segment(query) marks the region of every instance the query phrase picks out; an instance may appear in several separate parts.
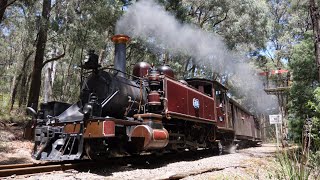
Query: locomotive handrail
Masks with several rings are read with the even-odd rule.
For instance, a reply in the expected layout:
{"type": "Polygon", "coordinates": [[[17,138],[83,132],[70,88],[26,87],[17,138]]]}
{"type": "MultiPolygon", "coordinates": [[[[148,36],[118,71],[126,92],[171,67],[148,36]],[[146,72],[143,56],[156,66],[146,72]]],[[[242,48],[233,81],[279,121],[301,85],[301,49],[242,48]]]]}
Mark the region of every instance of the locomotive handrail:
{"type": "Polygon", "coordinates": [[[116,91],[115,91],[112,95],[108,97],[101,103],[102,107],[103,108],[115,95],[120,91],[118,90],[116,91]]]}
{"type": "MultiPolygon", "coordinates": [[[[129,74],[127,73],[114,68],[107,67],[103,67],[98,70],[105,70],[106,69],[116,71],[124,74],[128,76],[133,77],[137,79],[141,79],[142,81],[143,78],[136,76],[135,76],[131,74],[129,74]]],[[[88,74],[93,72],[95,70],[89,70],[91,71],[87,71],[82,74],[88,74]]]]}

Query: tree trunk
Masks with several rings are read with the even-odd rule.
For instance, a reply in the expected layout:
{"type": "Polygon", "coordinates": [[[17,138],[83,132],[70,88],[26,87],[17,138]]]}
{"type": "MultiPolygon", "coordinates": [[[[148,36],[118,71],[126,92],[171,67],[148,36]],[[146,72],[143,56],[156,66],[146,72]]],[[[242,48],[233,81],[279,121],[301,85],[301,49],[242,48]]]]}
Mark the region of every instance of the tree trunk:
{"type": "Polygon", "coordinates": [[[13,78],[12,83],[10,90],[11,88],[10,97],[11,104],[10,109],[10,113],[12,110],[14,105],[15,99],[15,98],[17,91],[18,85],[21,77],[19,75],[18,78],[16,72],[13,78]]]}
{"type": "Polygon", "coordinates": [[[0,25],[1,23],[3,19],[3,18],[6,8],[8,0],[0,0],[0,25]]]}
{"type": "MultiPolygon", "coordinates": [[[[11,94],[11,100],[10,111],[12,111],[15,101],[16,95],[18,91],[19,84],[20,84],[21,90],[25,90],[24,89],[25,87],[23,83],[20,83],[22,77],[22,81],[24,79],[23,75],[25,74],[26,70],[27,62],[33,53],[35,51],[32,51],[27,54],[25,52],[24,55],[25,59],[24,57],[22,68],[21,71],[18,76],[15,76],[13,82],[13,88],[11,94]]],[[[19,102],[19,106],[20,108],[20,104],[19,102]]],[[[21,93],[22,95],[23,91],[21,93]]]]}
{"type": "Polygon", "coordinates": [[[46,102],[51,101],[50,85],[50,81],[51,69],[51,63],[48,63],[44,68],[44,73],[45,75],[43,89],[43,101],[46,102]]]}
{"type": "MultiPolygon", "coordinates": [[[[27,96],[28,92],[31,90],[27,87],[30,87],[30,84],[29,86],[31,79],[31,77],[32,73],[27,73],[26,76],[26,82],[21,84],[25,84],[24,88],[25,87],[24,89],[23,89],[25,93],[21,92],[19,102],[19,106],[20,108],[22,104],[26,104],[27,100],[27,96]],[[27,90],[29,89],[29,91],[27,90]]],[[[21,81],[24,82],[24,81],[25,80],[21,81]]]]}
{"type": "Polygon", "coordinates": [[[28,83],[27,81],[28,77],[28,73],[25,71],[24,70],[22,77],[22,79],[20,85],[21,89],[20,87],[20,95],[18,100],[18,104],[19,108],[24,104],[24,106],[26,102],[26,98],[28,91],[28,83]]]}
{"type": "Polygon", "coordinates": [[[190,56],[186,62],[185,61],[183,76],[184,79],[188,78],[188,70],[189,64],[191,60],[190,56]]]}
{"type": "Polygon", "coordinates": [[[51,0],[43,0],[41,23],[40,28],[38,34],[38,40],[36,46],[36,51],[35,58],[32,75],[31,80],[31,84],[29,92],[28,102],[27,106],[32,108],[37,110],[39,98],[41,85],[41,73],[43,65],[44,55],[47,39],[47,33],[49,25],[49,16],[51,8],[51,0]]]}
{"type": "Polygon", "coordinates": [[[64,72],[63,73],[62,80],[62,84],[66,84],[63,87],[62,91],[61,89],[62,96],[60,97],[62,97],[61,101],[67,101],[67,103],[70,99],[71,95],[70,94],[62,93],[65,92],[70,92],[70,85],[69,81],[66,81],[65,83],[65,79],[68,79],[66,80],[70,79],[71,75],[71,71],[72,61],[73,60],[69,61],[69,63],[66,74],[66,76],[64,72]]]}
{"type": "Polygon", "coordinates": [[[52,91],[54,80],[56,68],[56,62],[52,61],[54,62],[49,62],[45,67],[45,72],[44,89],[43,94],[44,98],[44,102],[48,102],[53,100],[52,95],[52,91]]]}
{"type": "Polygon", "coordinates": [[[310,14],[312,22],[314,38],[314,42],[315,52],[316,62],[318,70],[319,75],[318,79],[320,82],[320,18],[318,2],[314,0],[310,0],[309,2],[309,6],[310,14]]]}

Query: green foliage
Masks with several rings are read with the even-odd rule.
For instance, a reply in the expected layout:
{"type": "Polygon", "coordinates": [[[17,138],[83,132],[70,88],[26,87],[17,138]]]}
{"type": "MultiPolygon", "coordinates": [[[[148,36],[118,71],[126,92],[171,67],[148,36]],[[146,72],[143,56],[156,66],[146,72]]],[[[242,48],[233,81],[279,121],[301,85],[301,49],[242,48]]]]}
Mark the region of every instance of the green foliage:
{"type": "Polygon", "coordinates": [[[309,161],[311,165],[311,167],[315,168],[314,169],[314,171],[313,175],[316,179],[316,177],[320,177],[320,151],[318,148],[318,151],[316,151],[310,154],[309,157],[310,158],[309,161]]]}
{"type": "Polygon", "coordinates": [[[313,153],[307,154],[306,156],[300,154],[302,153],[298,151],[300,150],[290,149],[292,150],[285,150],[277,153],[276,158],[277,165],[278,165],[274,172],[270,172],[270,178],[282,179],[291,180],[300,180],[317,179],[319,176],[320,170],[319,172],[320,156],[320,151],[313,153]],[[271,175],[273,174],[274,176],[271,175]]]}
{"type": "MultiPolygon", "coordinates": [[[[84,58],[88,49],[95,49],[97,53],[101,55],[101,65],[106,66],[113,65],[113,44],[110,39],[114,32],[116,22],[130,5],[123,6],[124,4],[120,1],[116,1],[98,0],[94,1],[76,0],[60,0],[58,1],[52,1],[52,9],[50,13],[50,24],[48,32],[48,39],[45,54],[45,60],[56,56],[65,51],[65,56],[54,63],[52,67],[55,74],[52,74],[52,100],[65,101],[71,102],[77,98],[79,75],[79,71],[75,69],[84,58]]],[[[183,23],[192,23],[208,31],[215,32],[226,38],[227,43],[231,49],[239,45],[243,45],[263,47],[266,39],[266,34],[264,30],[267,23],[267,4],[263,1],[225,1],[223,2],[214,0],[208,1],[203,0],[199,1],[190,0],[186,1],[173,0],[159,0],[165,7],[165,9],[171,13],[183,23]]],[[[3,83],[11,92],[14,86],[18,86],[17,95],[12,99],[19,100],[19,106],[25,104],[25,95],[30,84],[30,76],[34,54],[26,60],[27,55],[35,49],[34,45],[37,39],[37,35],[39,24],[39,19],[42,7],[41,1],[18,1],[6,10],[6,17],[1,25],[0,54],[0,62],[6,65],[0,68],[0,73],[8,75],[11,80],[20,75],[20,73],[22,78],[12,84],[8,81],[3,83]],[[24,70],[22,67],[26,61],[24,70]]],[[[152,53],[150,49],[137,40],[133,40],[128,48],[128,59],[127,69],[131,70],[132,65],[139,61],[146,61],[155,65],[162,64],[163,54],[152,53]]],[[[177,78],[185,78],[189,68],[195,66],[191,61],[187,61],[188,57],[171,57],[170,54],[167,63],[175,69],[177,78]]],[[[209,77],[219,76],[213,72],[206,72],[199,67],[195,67],[196,71],[193,74],[205,75],[209,77]]],[[[47,70],[42,70],[42,78],[48,73],[47,70]]]]}
{"type": "Polygon", "coordinates": [[[292,73],[293,81],[292,86],[290,90],[289,101],[288,105],[290,114],[289,117],[290,127],[293,135],[296,142],[301,138],[303,126],[305,119],[313,114],[313,112],[307,105],[309,100],[312,99],[314,90],[317,86],[317,68],[315,65],[314,49],[313,42],[310,35],[306,33],[305,37],[306,39],[301,42],[294,47],[293,52],[291,56],[291,60],[289,64],[292,73]]]}
{"type": "Polygon", "coordinates": [[[6,115],[8,111],[10,96],[8,93],[2,93],[4,92],[0,93],[0,116],[6,115]]]}
{"type": "Polygon", "coordinates": [[[305,164],[301,164],[304,162],[301,162],[301,158],[296,152],[290,153],[292,152],[288,152],[284,151],[286,152],[281,152],[277,154],[276,159],[279,164],[279,169],[276,170],[275,173],[277,179],[297,180],[308,180],[310,175],[311,171],[305,164]]]}
{"type": "MultiPolygon", "coordinates": [[[[257,66],[264,71],[274,70],[279,68],[284,69],[288,69],[288,61],[290,64],[292,52],[295,45],[306,39],[305,33],[310,30],[309,21],[308,5],[307,5],[306,1],[298,1],[294,0],[288,1],[281,1],[267,0],[268,12],[268,22],[265,30],[267,34],[268,39],[265,48],[259,49],[251,53],[251,56],[256,57],[252,59],[254,59],[257,66]]],[[[280,81],[276,78],[271,76],[270,80],[274,81],[280,81]]],[[[284,76],[282,80],[287,80],[284,76]]],[[[278,82],[275,83],[278,85],[278,82]]]]}
{"type": "Polygon", "coordinates": [[[264,47],[266,42],[267,35],[265,30],[268,23],[268,19],[267,15],[268,11],[268,7],[266,2],[262,0],[257,1],[253,0],[228,0],[224,1],[214,0],[187,0],[185,3],[186,8],[189,9],[188,17],[189,21],[206,30],[214,32],[220,35],[225,38],[226,43],[230,49],[236,49],[241,46],[245,46],[247,50],[250,49],[250,50],[264,47]]]}
{"type": "Polygon", "coordinates": [[[311,110],[313,110],[312,127],[311,129],[312,147],[315,150],[320,150],[320,89],[319,87],[315,89],[314,94],[314,98],[308,102],[308,104],[311,110]]]}

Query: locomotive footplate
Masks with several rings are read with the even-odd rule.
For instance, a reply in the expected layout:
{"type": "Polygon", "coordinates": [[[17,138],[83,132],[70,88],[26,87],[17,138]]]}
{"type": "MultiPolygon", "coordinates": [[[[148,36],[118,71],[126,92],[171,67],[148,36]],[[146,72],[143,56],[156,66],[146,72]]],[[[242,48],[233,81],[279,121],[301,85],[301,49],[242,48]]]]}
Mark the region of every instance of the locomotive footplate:
{"type": "MultiPolygon", "coordinates": [[[[111,137],[115,137],[115,126],[131,126],[142,125],[143,123],[136,121],[131,121],[112,118],[102,118],[98,118],[90,119],[85,121],[84,126],[83,138],[98,138],[111,137]]],[[[67,134],[71,134],[78,133],[80,130],[80,123],[72,123],[68,124],[64,124],[64,130],[63,132],[67,134]]]]}
{"type": "Polygon", "coordinates": [[[116,134],[116,127],[137,126],[142,125],[142,122],[125,120],[118,119],[107,117],[108,118],[99,117],[97,118],[91,118],[87,120],[83,121],[79,121],[64,123],[52,123],[47,126],[37,127],[35,131],[36,132],[35,137],[34,157],[37,159],[46,160],[71,160],[80,159],[83,153],[84,141],[89,140],[115,138],[119,135],[116,134]]]}

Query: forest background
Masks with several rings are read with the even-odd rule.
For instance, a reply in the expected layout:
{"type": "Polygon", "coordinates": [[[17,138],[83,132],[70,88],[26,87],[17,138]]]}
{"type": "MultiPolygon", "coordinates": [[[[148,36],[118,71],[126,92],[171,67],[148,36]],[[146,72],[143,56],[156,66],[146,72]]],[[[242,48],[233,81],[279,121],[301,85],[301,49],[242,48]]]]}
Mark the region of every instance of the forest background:
{"type": "MultiPolygon", "coordinates": [[[[122,15],[137,2],[124,0],[0,0],[0,107],[1,118],[25,119],[25,107],[30,106],[36,108],[41,101],[61,101],[71,103],[78,101],[80,89],[80,64],[84,59],[89,49],[94,49],[99,56],[99,61],[102,66],[113,66],[114,46],[110,39],[115,33],[116,24],[122,15]]],[[[320,26],[320,19],[318,2],[313,0],[219,0],[157,0],[160,4],[182,24],[190,24],[207,32],[217,34],[222,37],[229,51],[235,51],[247,57],[247,63],[260,72],[267,72],[282,69],[289,70],[289,73],[282,74],[269,77],[273,86],[290,87],[285,93],[284,109],[286,118],[289,122],[289,139],[297,141],[301,140],[305,122],[310,119],[313,123],[312,134],[314,145],[320,147],[320,97],[319,82],[320,26]]],[[[167,63],[175,70],[177,79],[200,77],[219,81],[231,88],[230,93],[241,103],[246,105],[251,111],[255,113],[255,106],[243,95],[238,93],[236,86],[228,80],[236,74],[216,72],[202,64],[196,62],[194,58],[187,55],[173,55],[166,51],[160,51],[156,52],[145,44],[142,39],[132,39],[127,49],[127,72],[131,73],[133,65],[138,62],[143,61],[157,65],[167,63]]],[[[274,113],[279,110],[270,108],[262,112],[266,115],[274,113]]],[[[261,77],[261,83],[267,84],[265,77],[261,77]]]]}

